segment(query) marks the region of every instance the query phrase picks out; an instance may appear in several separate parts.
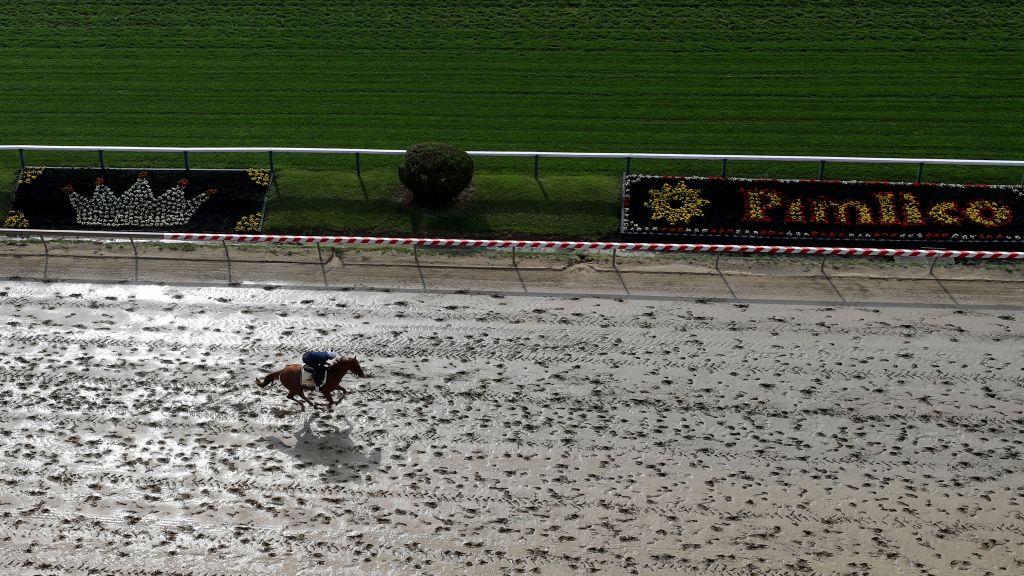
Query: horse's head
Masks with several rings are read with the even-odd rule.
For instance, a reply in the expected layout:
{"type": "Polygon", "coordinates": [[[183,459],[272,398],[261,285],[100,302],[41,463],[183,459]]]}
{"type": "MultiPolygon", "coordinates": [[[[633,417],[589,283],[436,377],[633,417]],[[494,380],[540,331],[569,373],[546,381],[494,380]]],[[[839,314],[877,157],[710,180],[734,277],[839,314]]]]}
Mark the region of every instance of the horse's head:
{"type": "Polygon", "coordinates": [[[341,356],[335,358],[331,365],[329,366],[329,370],[336,370],[340,369],[346,372],[351,372],[361,378],[365,377],[365,374],[358,361],[354,356],[350,357],[339,357],[341,356]]]}

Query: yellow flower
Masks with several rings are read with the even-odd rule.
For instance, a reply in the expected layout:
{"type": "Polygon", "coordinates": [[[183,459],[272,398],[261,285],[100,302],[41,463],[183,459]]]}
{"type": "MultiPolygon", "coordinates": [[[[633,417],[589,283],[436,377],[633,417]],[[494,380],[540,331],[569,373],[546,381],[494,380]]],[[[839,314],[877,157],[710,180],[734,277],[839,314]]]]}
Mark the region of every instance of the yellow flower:
{"type": "Polygon", "coordinates": [[[45,167],[24,167],[18,181],[19,184],[26,184],[30,183],[43,174],[45,167]]]}
{"type": "Polygon", "coordinates": [[[260,186],[265,186],[269,184],[270,180],[270,171],[259,169],[249,169],[247,172],[249,177],[252,182],[260,186]]]}
{"type": "Polygon", "coordinates": [[[236,224],[234,231],[240,233],[252,233],[259,232],[260,228],[261,218],[260,214],[254,213],[240,219],[236,224]]]}
{"type": "Polygon", "coordinates": [[[989,200],[976,199],[969,202],[964,212],[968,219],[976,224],[991,228],[999,227],[1008,224],[1012,221],[1013,217],[1012,213],[1008,206],[1000,202],[989,200]]]}
{"type": "Polygon", "coordinates": [[[953,201],[943,201],[933,205],[929,211],[928,214],[932,221],[942,225],[959,225],[961,222],[961,218],[955,215],[957,211],[957,203],[953,201]]]}
{"type": "Polygon", "coordinates": [[[21,211],[10,211],[4,221],[4,228],[20,228],[24,229],[29,227],[29,222],[26,216],[21,211]]]}
{"type": "Polygon", "coordinates": [[[700,191],[688,188],[685,182],[681,181],[674,187],[667,183],[663,186],[661,190],[651,191],[649,199],[643,204],[652,210],[651,220],[664,220],[673,225],[680,222],[687,223],[694,218],[704,216],[702,206],[711,203],[700,196],[700,191]],[[672,203],[681,202],[678,206],[672,203]]]}

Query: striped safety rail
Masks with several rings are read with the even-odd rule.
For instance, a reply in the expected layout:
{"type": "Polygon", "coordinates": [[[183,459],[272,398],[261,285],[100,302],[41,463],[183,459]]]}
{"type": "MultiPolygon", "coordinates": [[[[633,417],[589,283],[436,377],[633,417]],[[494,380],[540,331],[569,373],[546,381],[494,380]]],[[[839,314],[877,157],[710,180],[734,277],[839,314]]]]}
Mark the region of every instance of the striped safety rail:
{"type": "Polygon", "coordinates": [[[528,240],[427,238],[376,237],[358,236],[264,235],[221,233],[164,233],[21,229],[0,229],[0,236],[23,238],[44,238],[109,239],[156,241],[264,243],[432,247],[467,248],[544,249],[574,251],[620,251],[678,253],[790,254],[796,255],[951,258],[997,260],[1024,260],[1024,252],[936,249],[832,247],[716,244],[528,240]]]}
{"type": "Polygon", "coordinates": [[[1010,251],[988,251],[925,249],[790,246],[664,243],[516,240],[428,238],[367,237],[357,236],[311,236],[178,233],[163,234],[164,240],[190,241],[261,242],[305,244],[340,244],[468,248],[500,248],[607,251],[612,250],[650,252],[737,253],[752,254],[778,254],[899,257],[947,257],[972,259],[1015,260],[1024,260],[1024,252],[1010,251]]]}

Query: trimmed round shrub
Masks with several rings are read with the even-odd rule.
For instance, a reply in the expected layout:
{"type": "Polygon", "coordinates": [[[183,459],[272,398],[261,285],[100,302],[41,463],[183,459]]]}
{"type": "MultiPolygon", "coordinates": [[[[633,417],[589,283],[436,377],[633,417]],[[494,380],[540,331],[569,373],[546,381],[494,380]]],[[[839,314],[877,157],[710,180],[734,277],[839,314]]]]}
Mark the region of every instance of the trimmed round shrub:
{"type": "Polygon", "coordinates": [[[413,202],[417,205],[425,207],[436,208],[448,206],[455,202],[460,193],[467,188],[472,180],[474,167],[473,162],[468,153],[449,144],[441,143],[420,143],[409,148],[406,153],[404,162],[399,168],[399,177],[404,186],[413,193],[413,202]]]}

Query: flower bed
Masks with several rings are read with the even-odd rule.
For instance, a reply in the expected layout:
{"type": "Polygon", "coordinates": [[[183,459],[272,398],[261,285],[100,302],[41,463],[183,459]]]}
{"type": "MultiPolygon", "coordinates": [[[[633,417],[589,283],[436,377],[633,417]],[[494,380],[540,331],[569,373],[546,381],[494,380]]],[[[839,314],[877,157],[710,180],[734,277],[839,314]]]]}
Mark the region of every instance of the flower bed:
{"type": "Polygon", "coordinates": [[[1024,187],[866,181],[788,180],[630,175],[624,181],[621,233],[626,240],[670,242],[733,243],[915,247],[922,246],[1004,249],[1024,248],[1024,187]]]}
{"type": "Polygon", "coordinates": [[[22,228],[55,229],[214,232],[233,232],[244,218],[247,230],[260,231],[266,194],[271,184],[272,175],[264,170],[152,170],[81,168],[52,168],[26,167],[19,177],[11,212],[19,215],[17,221],[22,228]]]}

